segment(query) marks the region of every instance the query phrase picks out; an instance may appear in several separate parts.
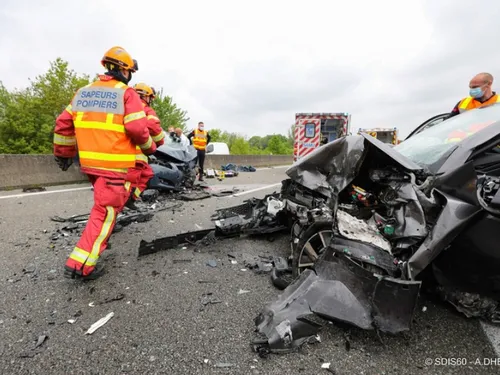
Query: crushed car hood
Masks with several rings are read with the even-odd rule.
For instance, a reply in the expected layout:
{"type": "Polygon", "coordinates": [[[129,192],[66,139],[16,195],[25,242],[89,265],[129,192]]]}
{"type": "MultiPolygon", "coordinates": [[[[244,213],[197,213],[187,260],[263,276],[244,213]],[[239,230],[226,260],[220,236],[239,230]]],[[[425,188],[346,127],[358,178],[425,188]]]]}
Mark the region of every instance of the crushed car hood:
{"type": "Polygon", "coordinates": [[[309,189],[316,191],[326,196],[330,197],[333,192],[337,193],[341,191],[357,176],[359,169],[366,155],[370,149],[383,154],[405,169],[414,172],[422,172],[423,168],[405,157],[382,142],[366,134],[353,135],[340,138],[319,148],[287,169],[286,174],[293,180],[309,189]]]}

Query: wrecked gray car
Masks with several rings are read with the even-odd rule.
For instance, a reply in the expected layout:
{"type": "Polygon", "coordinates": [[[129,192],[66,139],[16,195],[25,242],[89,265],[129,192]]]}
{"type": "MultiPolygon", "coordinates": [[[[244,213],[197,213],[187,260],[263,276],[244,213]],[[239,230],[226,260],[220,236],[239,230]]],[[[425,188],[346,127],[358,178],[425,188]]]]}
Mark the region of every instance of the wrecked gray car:
{"type": "MultiPolygon", "coordinates": [[[[277,300],[264,308],[254,321],[259,336],[253,343],[254,350],[261,352],[286,352],[294,349],[316,335],[319,329],[330,321],[344,322],[361,328],[396,334],[410,329],[413,315],[421,289],[425,287],[438,293],[468,317],[475,316],[494,322],[500,322],[500,253],[498,246],[500,223],[500,105],[493,105],[455,116],[413,136],[393,148],[365,134],[344,137],[319,148],[287,170],[288,179],[283,182],[280,198],[291,225],[291,244],[292,280],[277,300]]],[[[275,280],[284,275],[274,273],[275,280]]]]}

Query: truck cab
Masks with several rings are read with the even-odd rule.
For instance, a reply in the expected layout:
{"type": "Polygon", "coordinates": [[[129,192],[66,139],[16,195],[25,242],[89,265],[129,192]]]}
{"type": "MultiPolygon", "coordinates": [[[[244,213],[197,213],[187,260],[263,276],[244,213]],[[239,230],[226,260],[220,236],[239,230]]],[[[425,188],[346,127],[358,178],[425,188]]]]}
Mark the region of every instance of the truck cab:
{"type": "Polygon", "coordinates": [[[396,127],[392,128],[376,128],[364,129],[360,128],[357,134],[364,133],[368,134],[384,143],[394,145],[398,144],[398,131],[396,127]]]}

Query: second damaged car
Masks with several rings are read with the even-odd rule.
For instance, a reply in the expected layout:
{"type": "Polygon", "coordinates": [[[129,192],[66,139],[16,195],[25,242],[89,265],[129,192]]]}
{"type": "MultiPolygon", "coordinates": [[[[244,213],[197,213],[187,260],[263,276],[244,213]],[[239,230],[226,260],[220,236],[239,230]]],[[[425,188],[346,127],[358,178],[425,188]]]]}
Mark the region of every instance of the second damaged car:
{"type": "MultiPolygon", "coordinates": [[[[277,300],[265,307],[255,320],[259,337],[253,344],[255,350],[261,352],[286,352],[294,349],[316,335],[319,329],[330,321],[344,322],[365,329],[396,333],[409,330],[420,293],[424,287],[436,292],[468,317],[479,317],[494,322],[500,322],[500,252],[498,248],[500,225],[500,105],[493,105],[455,116],[413,136],[393,148],[365,134],[345,137],[321,147],[288,169],[289,179],[283,181],[281,197],[289,218],[293,218],[291,242],[292,280],[277,300]]],[[[274,279],[284,276],[274,272],[274,279]]]]}

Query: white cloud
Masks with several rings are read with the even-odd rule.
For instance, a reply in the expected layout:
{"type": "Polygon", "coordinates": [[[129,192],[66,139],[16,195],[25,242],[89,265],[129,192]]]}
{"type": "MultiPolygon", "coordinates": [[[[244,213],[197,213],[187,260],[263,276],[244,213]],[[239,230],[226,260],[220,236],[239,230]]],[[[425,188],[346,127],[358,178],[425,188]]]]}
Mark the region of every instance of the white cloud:
{"type": "Polygon", "coordinates": [[[497,22],[500,2],[484,0],[475,8],[464,0],[414,1],[387,0],[346,2],[337,0],[310,1],[257,0],[246,2],[218,0],[206,1],[136,1],[104,2],[93,0],[83,2],[3,0],[0,15],[0,78],[8,88],[27,86],[28,78],[44,72],[50,62],[59,56],[68,61],[74,70],[91,74],[102,71],[99,61],[104,51],[114,45],[124,46],[139,62],[140,69],[132,82],[144,81],[158,88],[162,87],[191,117],[190,126],[203,119],[207,126],[254,135],[275,132],[285,133],[294,119],[295,111],[351,112],[354,128],[376,126],[398,126],[404,135],[427,118],[450,110],[457,101],[466,94],[469,79],[478,71],[488,71],[497,76],[500,52],[495,49],[500,28],[497,22]]]}

